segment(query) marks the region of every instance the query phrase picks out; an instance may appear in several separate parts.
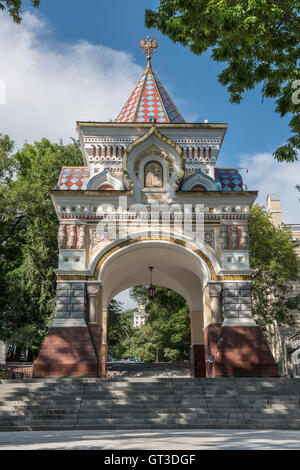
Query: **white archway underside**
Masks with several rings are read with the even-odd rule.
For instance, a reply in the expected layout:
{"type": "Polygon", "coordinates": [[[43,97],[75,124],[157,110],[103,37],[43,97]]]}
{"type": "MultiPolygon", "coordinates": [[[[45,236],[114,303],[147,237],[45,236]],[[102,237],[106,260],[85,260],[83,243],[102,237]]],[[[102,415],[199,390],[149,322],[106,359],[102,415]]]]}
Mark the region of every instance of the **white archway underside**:
{"type": "Polygon", "coordinates": [[[199,257],[194,256],[185,248],[169,243],[156,242],[142,242],[137,244],[131,245],[119,250],[107,259],[101,271],[101,278],[103,289],[103,308],[106,308],[113,297],[124,290],[137,285],[142,285],[149,284],[149,266],[153,266],[153,284],[163,286],[171,289],[183,296],[188,303],[191,310],[202,310],[202,288],[204,275],[202,263],[199,257]]]}

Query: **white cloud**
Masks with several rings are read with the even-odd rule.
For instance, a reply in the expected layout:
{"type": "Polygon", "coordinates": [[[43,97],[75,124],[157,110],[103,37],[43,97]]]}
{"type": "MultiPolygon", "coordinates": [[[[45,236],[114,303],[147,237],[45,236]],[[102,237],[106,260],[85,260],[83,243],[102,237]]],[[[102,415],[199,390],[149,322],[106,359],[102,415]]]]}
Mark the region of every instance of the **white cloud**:
{"type": "Polygon", "coordinates": [[[56,141],[61,137],[67,142],[70,136],[75,136],[76,120],[107,121],[116,117],[136,83],[143,70],[135,63],[129,54],[99,45],[94,45],[86,41],[81,41],[71,44],[57,42],[53,33],[44,19],[30,13],[25,12],[21,25],[14,24],[3,12],[0,16],[0,78],[6,85],[6,105],[0,105],[0,132],[8,134],[20,146],[25,139],[29,142],[46,137],[56,141]]]}
{"type": "Polygon", "coordinates": [[[259,190],[257,202],[266,207],[266,199],[268,194],[276,194],[281,200],[282,217],[284,223],[300,223],[300,201],[299,203],[300,194],[295,188],[296,184],[300,184],[300,161],[293,163],[278,163],[270,153],[260,153],[253,155],[246,155],[241,157],[239,166],[248,168],[248,173],[244,176],[244,180],[247,185],[249,190],[259,190]]]}

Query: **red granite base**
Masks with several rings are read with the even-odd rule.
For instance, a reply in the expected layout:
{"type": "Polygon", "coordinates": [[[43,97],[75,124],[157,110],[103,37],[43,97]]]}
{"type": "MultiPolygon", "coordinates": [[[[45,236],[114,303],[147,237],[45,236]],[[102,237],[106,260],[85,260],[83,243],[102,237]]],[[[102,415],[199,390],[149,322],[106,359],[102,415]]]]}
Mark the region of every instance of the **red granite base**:
{"type": "Polygon", "coordinates": [[[199,377],[205,377],[206,375],[205,364],[205,349],[204,344],[193,344],[192,346],[191,344],[190,355],[190,370],[191,376],[196,378],[199,377]]]}
{"type": "Polygon", "coordinates": [[[33,371],[33,376],[38,377],[59,376],[63,377],[74,376],[99,376],[99,367],[90,333],[88,327],[51,327],[47,335],[37,358],[34,362],[33,371]]]}
{"type": "Polygon", "coordinates": [[[259,377],[263,376],[267,377],[274,376],[278,376],[278,367],[275,361],[265,338],[260,327],[256,326],[223,326],[220,324],[211,324],[206,327],[204,331],[205,345],[206,355],[208,359],[206,362],[206,377],[219,376],[246,376],[259,377]]]}
{"type": "Polygon", "coordinates": [[[101,326],[97,324],[88,324],[88,327],[92,341],[97,359],[99,358],[100,348],[101,330],[101,326]]]}

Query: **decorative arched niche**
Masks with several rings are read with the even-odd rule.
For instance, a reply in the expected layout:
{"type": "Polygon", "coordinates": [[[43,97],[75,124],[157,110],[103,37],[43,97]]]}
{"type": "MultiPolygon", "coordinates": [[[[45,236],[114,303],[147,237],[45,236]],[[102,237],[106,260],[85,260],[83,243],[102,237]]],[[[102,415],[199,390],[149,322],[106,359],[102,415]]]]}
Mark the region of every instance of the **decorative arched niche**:
{"type": "Polygon", "coordinates": [[[184,169],[184,158],[182,154],[182,150],[171,140],[162,135],[154,126],[142,137],[131,144],[125,153],[123,164],[124,171],[132,185],[137,201],[142,201],[142,193],[165,193],[167,199],[173,199],[175,195],[175,191],[177,187],[177,182],[182,178],[184,169]],[[146,184],[145,171],[148,171],[151,162],[157,162],[156,169],[162,168],[162,183],[156,184],[151,186],[146,184]]]}
{"type": "Polygon", "coordinates": [[[115,175],[108,170],[105,170],[100,173],[96,175],[88,182],[86,190],[124,190],[124,186],[120,178],[115,175]]]}
{"type": "Polygon", "coordinates": [[[197,170],[197,171],[185,179],[182,184],[181,189],[183,191],[218,191],[219,189],[217,182],[212,178],[200,170],[197,170]]]}

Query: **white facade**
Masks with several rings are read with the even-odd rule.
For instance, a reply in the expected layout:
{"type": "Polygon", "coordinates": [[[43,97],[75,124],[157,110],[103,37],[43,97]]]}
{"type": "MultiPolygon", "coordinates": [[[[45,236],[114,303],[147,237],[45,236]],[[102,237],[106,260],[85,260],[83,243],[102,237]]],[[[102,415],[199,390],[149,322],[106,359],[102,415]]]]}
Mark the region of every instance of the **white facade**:
{"type": "Polygon", "coordinates": [[[133,317],[133,324],[134,328],[139,328],[145,324],[147,318],[147,314],[143,305],[140,305],[138,311],[135,311],[133,317]]]}

